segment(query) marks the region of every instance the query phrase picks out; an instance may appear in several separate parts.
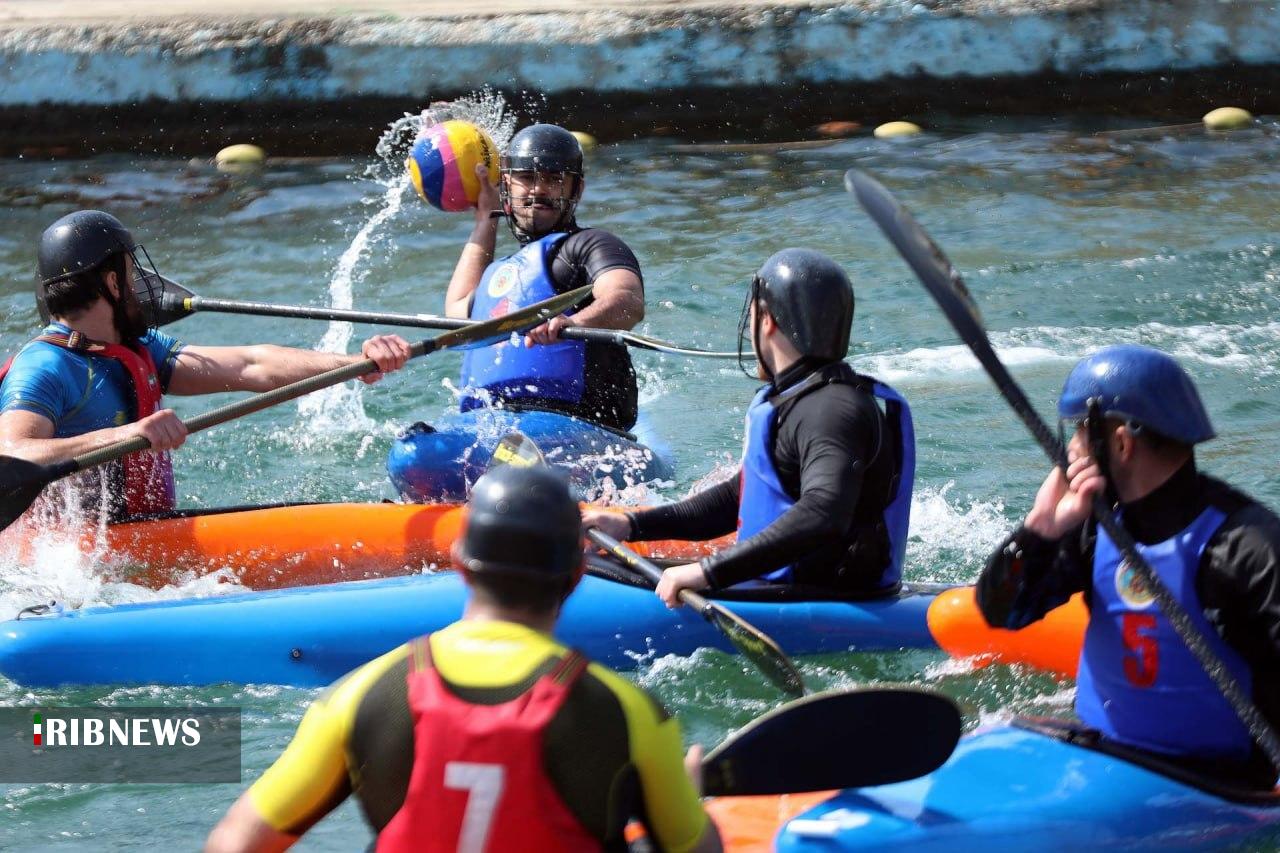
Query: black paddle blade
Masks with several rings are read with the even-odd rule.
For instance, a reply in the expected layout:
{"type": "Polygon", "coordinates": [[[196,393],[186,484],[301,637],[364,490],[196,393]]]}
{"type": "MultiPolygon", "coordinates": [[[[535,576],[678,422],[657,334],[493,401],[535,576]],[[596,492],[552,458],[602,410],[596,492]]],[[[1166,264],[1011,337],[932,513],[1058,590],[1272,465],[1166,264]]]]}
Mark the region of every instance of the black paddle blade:
{"type": "MultiPolygon", "coordinates": [[[[986,337],[980,313],[963,280],[948,258],[911,215],[883,185],[865,173],[850,168],[844,175],[845,186],[870,216],[938,302],[946,300],[950,305],[969,316],[973,325],[969,332],[961,335],[967,339],[974,333],[986,337]]],[[[954,311],[944,306],[949,318],[954,311]]]]}
{"type": "Polygon", "coordinates": [[[514,465],[518,467],[531,467],[545,464],[545,459],[540,449],[534,441],[518,431],[513,431],[504,435],[491,456],[490,469],[505,465],[514,465]]]}
{"type": "Polygon", "coordinates": [[[845,185],[901,255],[939,306],[950,323],[1047,454],[1065,468],[1065,452],[1057,436],[1050,431],[992,347],[979,311],[963,280],[950,261],[914,218],[886,188],[865,173],[852,169],[845,173],[845,185]]]}
{"type": "Polygon", "coordinates": [[[709,796],[739,796],[790,793],[888,784],[925,775],[943,764],[954,750],[961,733],[961,714],[953,701],[936,691],[909,686],[890,686],[827,692],[798,699],[767,713],[731,735],[703,760],[704,793],[709,796]]]}
{"type": "Polygon", "coordinates": [[[768,680],[789,696],[798,697],[805,695],[805,687],[802,677],[792,661],[773,639],[729,610],[712,602],[706,602],[703,613],[719,629],[741,654],[753,663],[768,680]]]}
{"type": "Polygon", "coordinates": [[[46,485],[61,477],[76,470],[76,465],[70,464],[69,470],[65,470],[69,462],[58,465],[44,465],[9,456],[0,456],[0,530],[7,528],[30,507],[46,485]]]}
{"type": "Polygon", "coordinates": [[[189,316],[195,310],[187,300],[194,298],[195,294],[184,287],[152,270],[137,266],[134,271],[134,289],[141,305],[149,326],[160,327],[189,316]]]}

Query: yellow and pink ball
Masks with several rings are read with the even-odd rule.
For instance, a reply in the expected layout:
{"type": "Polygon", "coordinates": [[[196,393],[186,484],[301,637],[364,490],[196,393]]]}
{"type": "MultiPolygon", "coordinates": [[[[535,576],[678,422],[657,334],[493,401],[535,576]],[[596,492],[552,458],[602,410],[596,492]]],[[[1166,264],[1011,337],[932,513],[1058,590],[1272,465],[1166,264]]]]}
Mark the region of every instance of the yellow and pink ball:
{"type": "Polygon", "coordinates": [[[476,207],[481,181],[475,174],[476,164],[487,166],[489,184],[496,186],[499,178],[498,149],[487,133],[475,125],[461,120],[450,120],[424,128],[412,146],[406,165],[412,183],[419,196],[430,205],[444,211],[457,212],[476,207]]]}

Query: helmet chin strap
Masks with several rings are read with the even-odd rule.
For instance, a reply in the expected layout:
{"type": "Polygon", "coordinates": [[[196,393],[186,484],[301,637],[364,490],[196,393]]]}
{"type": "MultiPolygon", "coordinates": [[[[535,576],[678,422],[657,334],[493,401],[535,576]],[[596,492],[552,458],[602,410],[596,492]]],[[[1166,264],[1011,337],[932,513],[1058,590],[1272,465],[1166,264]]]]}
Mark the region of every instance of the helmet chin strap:
{"type": "Polygon", "coordinates": [[[1095,397],[1089,400],[1086,420],[1090,455],[1097,465],[1105,483],[1105,497],[1109,506],[1118,505],[1118,497],[1113,484],[1112,472],[1108,438],[1106,434],[1106,427],[1099,400],[1095,397]]]}

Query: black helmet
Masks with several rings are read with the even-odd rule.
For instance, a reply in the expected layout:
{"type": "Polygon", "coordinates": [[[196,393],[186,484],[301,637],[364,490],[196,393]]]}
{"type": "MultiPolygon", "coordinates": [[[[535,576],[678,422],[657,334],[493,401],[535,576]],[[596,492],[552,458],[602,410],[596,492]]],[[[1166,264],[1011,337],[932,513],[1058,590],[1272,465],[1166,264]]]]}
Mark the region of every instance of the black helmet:
{"type": "Polygon", "coordinates": [[[554,469],[544,466],[525,467],[506,465],[487,472],[473,485],[466,526],[459,553],[463,567],[477,573],[492,572],[561,579],[569,577],[582,565],[583,555],[580,512],[566,477],[554,469]]]}
{"type": "Polygon", "coordinates": [[[498,186],[503,208],[513,235],[523,244],[552,232],[565,230],[573,225],[577,201],[582,193],[583,153],[577,138],[563,127],[547,124],[535,124],[521,130],[512,137],[500,159],[500,172],[504,178],[498,186]],[[532,172],[573,176],[565,182],[560,198],[545,198],[561,212],[554,226],[542,233],[533,233],[520,226],[513,215],[513,206],[509,186],[509,177],[512,172],[532,172]]]}
{"type": "Polygon", "coordinates": [[[573,134],[561,127],[549,124],[535,124],[521,130],[512,137],[500,159],[500,168],[503,172],[518,171],[529,171],[573,174],[579,176],[583,175],[583,153],[579,142],[573,134]]]}
{"type": "MultiPolygon", "coordinates": [[[[832,259],[818,251],[799,248],[788,248],[773,254],[762,266],[753,279],[742,319],[742,328],[745,332],[749,306],[755,300],[762,301],[781,329],[802,355],[827,361],[843,360],[847,353],[855,306],[853,287],[844,270],[832,259]]],[[[754,347],[756,332],[752,329],[752,342],[754,347]]]]}
{"type": "Polygon", "coordinates": [[[129,230],[114,216],[98,210],[80,210],[59,219],[43,231],[38,251],[38,270],[41,285],[47,285],[96,268],[114,254],[134,251],[137,247],[129,230]]]}

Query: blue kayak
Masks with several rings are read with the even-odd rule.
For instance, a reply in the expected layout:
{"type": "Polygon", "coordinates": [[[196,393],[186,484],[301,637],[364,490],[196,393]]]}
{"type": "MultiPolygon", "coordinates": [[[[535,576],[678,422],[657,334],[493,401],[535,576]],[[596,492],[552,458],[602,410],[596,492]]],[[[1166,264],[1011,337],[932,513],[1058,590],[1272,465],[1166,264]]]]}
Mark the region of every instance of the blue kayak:
{"type": "Polygon", "coordinates": [[[1280,832],[1280,794],[1237,790],[1199,778],[1159,760],[1103,743],[1067,724],[1053,721],[1022,721],[986,730],[965,738],[945,765],[928,775],[909,782],[846,791],[790,820],[776,837],[778,851],[825,851],[860,850],[935,851],[980,850],[986,853],[1062,850],[1217,850],[1251,842],[1257,850],[1273,849],[1280,832]]]}
{"type": "Polygon", "coordinates": [[[493,451],[503,436],[517,429],[543,449],[549,463],[564,468],[585,500],[598,497],[600,485],[607,480],[618,488],[674,478],[670,451],[663,446],[642,416],[633,434],[624,434],[572,417],[554,412],[478,409],[467,412],[450,414],[433,424],[416,423],[396,439],[389,453],[387,467],[392,483],[404,500],[420,503],[466,500],[470,484],[487,470],[493,451]]]}
{"type": "MultiPolygon", "coordinates": [[[[70,684],[161,684],[266,683],[305,686],[323,685],[415,636],[439,629],[460,617],[466,591],[458,575],[448,572],[187,600],[168,601],[38,615],[0,623],[0,673],[23,686],[42,687],[70,684]]],[[[926,611],[940,587],[912,588],[872,601],[794,600],[798,590],[764,590],[739,592],[756,600],[734,600],[733,610],[771,636],[791,654],[909,648],[937,648],[926,625],[926,611]]],[[[560,639],[613,668],[628,669],[659,655],[687,655],[702,647],[733,650],[716,629],[687,607],[672,612],[647,588],[588,575],[566,604],[558,632],[560,639]]]]}

